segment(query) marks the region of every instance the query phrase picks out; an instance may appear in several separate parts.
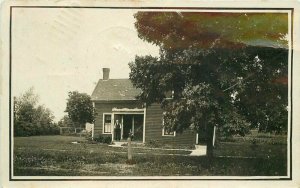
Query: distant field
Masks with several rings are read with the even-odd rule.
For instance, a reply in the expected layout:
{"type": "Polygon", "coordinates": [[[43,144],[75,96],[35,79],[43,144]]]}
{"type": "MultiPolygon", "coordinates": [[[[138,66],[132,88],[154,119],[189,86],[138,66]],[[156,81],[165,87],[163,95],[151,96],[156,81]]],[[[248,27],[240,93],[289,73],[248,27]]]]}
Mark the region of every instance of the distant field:
{"type": "Polygon", "coordinates": [[[287,174],[287,149],[286,144],[279,144],[243,142],[219,142],[214,152],[216,157],[209,166],[206,157],[187,156],[192,152],[187,150],[166,150],[142,148],[133,148],[135,165],[126,165],[127,153],[127,148],[114,148],[104,144],[92,144],[86,143],[84,138],[65,136],[35,136],[33,137],[16,137],[14,140],[14,156],[13,168],[15,176],[167,176],[171,175],[180,176],[259,176],[283,176],[287,174]],[[71,144],[75,141],[83,142],[78,144],[71,144]]]}

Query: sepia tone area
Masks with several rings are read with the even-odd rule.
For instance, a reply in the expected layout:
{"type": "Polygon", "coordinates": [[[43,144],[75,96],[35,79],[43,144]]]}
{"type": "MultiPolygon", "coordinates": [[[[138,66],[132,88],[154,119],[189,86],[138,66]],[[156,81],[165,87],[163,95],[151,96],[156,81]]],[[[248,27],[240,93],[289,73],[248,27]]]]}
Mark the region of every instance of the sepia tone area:
{"type": "MultiPolygon", "coordinates": [[[[73,79],[58,92],[49,85],[45,94],[45,86],[41,87],[37,78],[52,80],[49,74],[40,74],[39,68],[31,70],[30,74],[36,74],[41,77],[26,77],[26,83],[21,71],[14,64],[27,63],[13,47],[24,41],[21,31],[29,26],[20,23],[32,17],[14,17],[12,33],[16,32],[18,37],[13,38],[12,57],[16,53],[16,60],[11,61],[13,72],[18,74],[17,79],[12,76],[13,94],[13,176],[46,176],[140,176],[235,176],[288,177],[289,173],[288,151],[290,106],[288,98],[289,90],[289,63],[288,59],[290,47],[289,16],[288,12],[227,12],[145,11],[122,10],[123,18],[118,16],[118,11],[107,12],[101,9],[90,12],[76,8],[63,14],[67,19],[72,18],[72,13],[81,14],[81,21],[77,21],[75,25],[81,22],[86,27],[84,33],[78,25],[77,32],[82,32],[80,40],[90,36],[89,28],[93,22],[91,18],[98,19],[106,17],[111,20],[114,35],[102,35],[117,43],[117,50],[113,52],[108,50],[116,48],[108,43],[99,43],[95,35],[95,44],[82,49],[79,43],[70,44],[63,57],[74,56],[74,60],[69,58],[62,60],[58,56],[53,58],[58,65],[50,71],[66,72],[74,68],[73,79]],[[134,31],[129,34],[121,37],[116,34],[122,33],[119,27],[123,20],[134,31]],[[95,51],[94,57],[74,55],[78,51],[95,51]],[[17,89],[23,82],[31,86],[22,91],[17,89]],[[84,24],[85,15],[90,20],[89,26],[84,24]],[[111,62],[103,62],[111,57],[111,62]],[[60,107],[49,108],[55,104],[60,107]],[[119,22],[114,27],[114,20],[119,22]],[[130,21],[125,21],[126,15],[130,21]],[[142,47],[138,50],[137,44],[142,47]]],[[[38,60],[36,66],[52,67],[47,60],[38,60]]],[[[36,51],[33,47],[29,54],[24,54],[25,59],[33,58],[36,51]]],[[[49,81],[54,85],[64,81],[64,76],[60,75],[60,79],[49,81]]],[[[58,22],[54,26],[64,28],[74,21],[64,21],[65,27],[58,22]]],[[[62,50],[58,43],[50,44],[62,50]]],[[[41,34],[45,35],[48,31],[41,29],[41,34]]],[[[54,11],[50,15],[55,15],[60,13],[54,11]]],[[[47,22],[51,23],[51,19],[47,17],[47,22]]],[[[41,44],[47,40],[41,38],[41,44]]]]}

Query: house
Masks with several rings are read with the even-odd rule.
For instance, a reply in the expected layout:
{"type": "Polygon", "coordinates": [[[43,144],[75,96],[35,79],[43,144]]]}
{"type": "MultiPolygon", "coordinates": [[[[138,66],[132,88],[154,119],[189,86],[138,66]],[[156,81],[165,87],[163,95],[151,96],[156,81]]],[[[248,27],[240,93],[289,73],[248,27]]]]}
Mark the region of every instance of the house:
{"type": "Polygon", "coordinates": [[[127,139],[131,131],[134,136],[134,141],[141,142],[148,142],[156,140],[164,143],[181,145],[182,144],[197,144],[198,140],[196,132],[195,134],[192,130],[188,130],[181,134],[177,133],[174,131],[168,131],[163,128],[163,111],[160,106],[160,104],[153,104],[147,107],[135,98],[140,92],[140,90],[134,87],[129,79],[109,79],[110,68],[103,68],[103,79],[99,80],[91,96],[95,111],[95,117],[93,137],[102,136],[111,136],[113,141],[116,141],[116,134],[114,128],[116,121],[120,122],[121,126],[120,134],[121,140],[127,139]]]}

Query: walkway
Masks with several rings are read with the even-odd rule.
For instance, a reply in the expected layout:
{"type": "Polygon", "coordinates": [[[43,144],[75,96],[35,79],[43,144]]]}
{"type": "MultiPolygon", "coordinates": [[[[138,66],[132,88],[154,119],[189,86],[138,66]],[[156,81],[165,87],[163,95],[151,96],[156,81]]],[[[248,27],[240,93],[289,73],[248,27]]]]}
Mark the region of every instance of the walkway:
{"type": "Polygon", "coordinates": [[[204,145],[195,145],[196,149],[195,147],[195,150],[192,150],[192,154],[191,152],[190,156],[202,156],[206,155],[206,146],[204,145]]]}
{"type": "MultiPolygon", "coordinates": [[[[137,147],[135,146],[131,148],[136,148],[148,150],[154,149],[152,150],[179,150],[190,151],[192,152],[188,155],[180,154],[161,154],[164,155],[174,155],[191,156],[205,156],[206,154],[206,146],[200,145],[195,145],[195,149],[194,150],[182,149],[175,149],[159,148],[153,148],[141,147],[137,147]]],[[[113,147],[125,147],[127,146],[127,142],[114,142],[114,144],[108,146],[113,147]]],[[[139,154],[143,154],[145,153],[141,153],[139,154]]]]}

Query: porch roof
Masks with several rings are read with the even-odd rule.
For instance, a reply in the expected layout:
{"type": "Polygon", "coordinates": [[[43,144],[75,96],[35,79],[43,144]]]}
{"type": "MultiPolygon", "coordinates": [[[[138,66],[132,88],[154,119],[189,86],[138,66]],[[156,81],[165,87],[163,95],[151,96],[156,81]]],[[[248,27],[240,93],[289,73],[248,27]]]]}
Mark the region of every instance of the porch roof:
{"type": "Polygon", "coordinates": [[[134,112],[144,112],[144,109],[136,108],[131,109],[127,108],[114,108],[113,107],[112,112],[131,112],[129,113],[134,112]]]}

